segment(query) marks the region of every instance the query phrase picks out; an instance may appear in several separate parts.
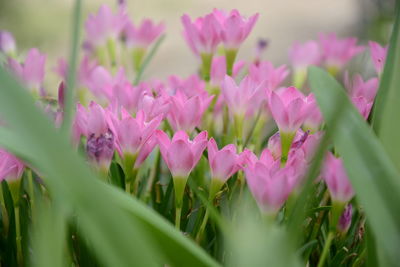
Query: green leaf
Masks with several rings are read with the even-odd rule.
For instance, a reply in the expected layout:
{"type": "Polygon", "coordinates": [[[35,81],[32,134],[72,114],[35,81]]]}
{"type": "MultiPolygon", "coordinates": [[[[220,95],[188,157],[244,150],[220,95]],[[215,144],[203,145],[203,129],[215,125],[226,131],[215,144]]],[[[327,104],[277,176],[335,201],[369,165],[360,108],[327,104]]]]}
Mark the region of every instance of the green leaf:
{"type": "MultiPolygon", "coordinates": [[[[336,103],[340,102],[343,116],[339,118],[339,122],[333,135],[332,135],[336,150],[343,159],[347,173],[355,190],[359,202],[365,210],[366,215],[377,241],[378,246],[393,264],[400,260],[400,255],[398,251],[400,244],[400,209],[398,205],[400,198],[400,177],[395,167],[372,130],[367,124],[352,104],[341,85],[331,76],[321,69],[312,66],[309,73],[311,89],[315,95],[318,103],[325,118],[330,118],[334,116],[337,109],[336,103]]],[[[328,123],[328,132],[331,130],[328,123]]]]}
{"type": "Polygon", "coordinates": [[[399,171],[400,169],[400,137],[399,139],[400,125],[398,122],[398,117],[400,113],[400,75],[398,75],[400,68],[400,2],[396,0],[396,18],[392,33],[385,65],[378,92],[374,106],[372,119],[373,127],[380,139],[384,147],[396,166],[399,171]]]}
{"type": "Polygon", "coordinates": [[[153,211],[138,201],[130,197],[114,187],[101,182],[90,170],[85,162],[71,147],[64,135],[57,131],[41,110],[38,109],[29,95],[5,70],[0,68],[0,111],[1,117],[6,119],[9,130],[0,131],[5,136],[0,136],[0,144],[25,159],[41,173],[54,199],[70,212],[74,212],[80,219],[80,229],[92,244],[96,255],[108,266],[155,266],[165,262],[177,266],[217,266],[219,265],[200,248],[176,230],[167,222],[153,211]]]}

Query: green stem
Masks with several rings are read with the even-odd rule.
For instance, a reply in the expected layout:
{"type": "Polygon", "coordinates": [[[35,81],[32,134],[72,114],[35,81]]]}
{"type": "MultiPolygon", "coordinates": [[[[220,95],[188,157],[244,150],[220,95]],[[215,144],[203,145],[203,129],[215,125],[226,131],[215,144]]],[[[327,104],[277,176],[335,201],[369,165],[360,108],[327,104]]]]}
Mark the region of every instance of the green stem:
{"type": "Polygon", "coordinates": [[[176,229],[180,230],[180,223],[181,219],[182,207],[176,207],[175,225],[176,229]]]}
{"type": "Polygon", "coordinates": [[[202,223],[196,237],[196,242],[199,243],[201,242],[201,238],[202,236],[208,221],[209,214],[209,210],[210,209],[206,208],[206,211],[204,216],[203,219],[202,223]]]}
{"type": "Polygon", "coordinates": [[[201,69],[201,73],[203,80],[207,81],[207,83],[210,79],[210,74],[212,62],[213,54],[206,53],[202,53],[204,54],[201,54],[202,64],[201,69]]]}
{"type": "Polygon", "coordinates": [[[288,132],[288,133],[283,132],[280,134],[281,142],[281,164],[283,167],[286,163],[292,142],[294,138],[295,134],[295,132],[293,133],[288,132]]]}
{"type": "Polygon", "coordinates": [[[17,255],[17,258],[19,265],[22,265],[22,248],[21,241],[22,237],[21,236],[20,217],[20,213],[19,206],[16,206],[15,209],[15,218],[16,236],[17,255]]]}
{"type": "Polygon", "coordinates": [[[237,52],[237,50],[233,49],[228,49],[226,50],[225,51],[226,63],[227,71],[227,75],[232,76],[234,63],[236,58],[237,52]]]}
{"type": "Polygon", "coordinates": [[[328,253],[332,242],[334,238],[334,232],[330,231],[328,234],[321,256],[318,263],[317,267],[323,267],[328,253]]]}

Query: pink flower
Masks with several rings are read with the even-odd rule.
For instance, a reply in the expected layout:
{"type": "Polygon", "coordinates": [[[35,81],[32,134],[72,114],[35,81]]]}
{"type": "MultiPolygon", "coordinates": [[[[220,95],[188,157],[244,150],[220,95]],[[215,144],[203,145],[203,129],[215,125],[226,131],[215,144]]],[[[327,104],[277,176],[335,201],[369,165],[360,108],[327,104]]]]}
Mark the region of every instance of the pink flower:
{"type": "MultiPolygon", "coordinates": [[[[220,87],[224,79],[227,74],[226,61],[225,56],[215,56],[217,57],[213,57],[212,66],[211,64],[210,80],[210,84],[214,87],[220,87]]],[[[242,70],[246,62],[242,61],[238,61],[233,65],[233,70],[232,77],[236,77],[238,73],[242,70]]]]}
{"type": "Polygon", "coordinates": [[[171,104],[169,113],[168,120],[172,127],[175,131],[180,130],[186,131],[188,133],[192,132],[194,128],[200,124],[202,117],[204,113],[208,107],[213,97],[204,94],[198,95],[192,97],[188,97],[179,90],[176,94],[170,97],[171,104]]]}
{"type": "Polygon", "coordinates": [[[125,13],[124,9],[120,9],[117,14],[113,14],[112,10],[106,5],[102,5],[99,9],[96,15],[92,14],[89,16],[85,23],[85,27],[87,36],[87,42],[91,45],[96,46],[100,46],[105,44],[108,39],[116,39],[121,33],[127,22],[127,16],[125,13]]]}
{"type": "Polygon", "coordinates": [[[246,158],[247,151],[242,153],[238,155],[236,151],[236,147],[234,145],[230,144],[224,147],[219,151],[217,145],[213,138],[211,138],[208,143],[208,158],[211,171],[211,175],[212,179],[219,179],[224,183],[234,174],[242,168],[246,158]]]}
{"type": "MultiPolygon", "coordinates": [[[[274,159],[276,160],[280,159],[282,151],[281,150],[281,141],[280,134],[281,133],[277,132],[275,134],[271,136],[268,140],[267,147],[274,159]]],[[[293,139],[293,143],[292,145],[299,141],[300,141],[304,134],[304,133],[300,128],[296,133],[293,139]]]]}
{"type": "Polygon", "coordinates": [[[189,16],[185,14],[181,18],[182,23],[184,27],[184,37],[189,46],[196,55],[209,54],[213,55],[217,47],[220,42],[220,31],[221,26],[213,14],[209,14],[203,17],[198,17],[193,23],[189,16]]]}
{"type": "Polygon", "coordinates": [[[228,106],[230,114],[234,116],[243,117],[247,114],[247,115],[251,115],[261,104],[264,99],[262,96],[262,85],[255,82],[250,76],[246,76],[240,83],[238,86],[231,76],[226,75],[224,80],[222,84],[222,93],[224,100],[228,106]]]}
{"type": "Polygon", "coordinates": [[[246,180],[250,190],[260,209],[263,213],[272,215],[276,214],[283,205],[287,199],[292,190],[292,187],[290,183],[287,168],[279,169],[280,161],[275,161],[270,152],[266,148],[263,152],[259,160],[253,155],[248,165],[245,169],[246,180]]]}
{"type": "Polygon", "coordinates": [[[374,102],[375,97],[379,86],[379,82],[378,78],[372,78],[364,82],[361,75],[356,75],[351,83],[347,74],[345,76],[345,84],[347,88],[350,92],[350,96],[353,103],[359,111],[362,116],[367,120],[374,102]]]}
{"type": "Polygon", "coordinates": [[[45,69],[46,55],[40,53],[38,49],[33,48],[29,50],[27,55],[23,64],[19,63],[13,59],[9,58],[9,66],[16,76],[18,77],[31,89],[39,90],[42,86],[45,74],[45,69]]]}
{"type": "Polygon", "coordinates": [[[166,117],[170,109],[171,104],[169,100],[169,97],[164,94],[160,94],[156,97],[155,97],[151,94],[147,92],[144,92],[139,100],[138,105],[138,110],[143,110],[146,115],[146,120],[151,120],[156,117],[161,115],[163,119],[166,117]]]}
{"type": "Polygon", "coordinates": [[[168,83],[170,91],[169,93],[172,95],[176,93],[178,91],[184,92],[184,94],[188,97],[197,96],[195,95],[203,94],[207,94],[207,91],[205,89],[205,83],[198,75],[194,74],[195,75],[192,75],[187,78],[181,78],[175,75],[171,75],[168,79],[168,83]]]}
{"type": "Polygon", "coordinates": [[[4,31],[0,31],[0,52],[4,53],[8,55],[12,54],[16,52],[16,44],[15,40],[13,36],[10,32],[4,31]]]}
{"type": "Polygon", "coordinates": [[[384,47],[377,43],[372,41],[370,41],[369,44],[370,52],[371,56],[375,69],[379,76],[382,73],[386,59],[387,52],[388,50],[388,46],[386,46],[384,47]]]}
{"type": "Polygon", "coordinates": [[[347,204],[339,220],[337,227],[340,233],[345,234],[349,229],[351,225],[353,212],[352,206],[351,204],[347,204]]]}
{"type": "Polygon", "coordinates": [[[322,171],[322,176],[326,183],[329,191],[331,195],[333,201],[345,203],[349,202],[354,196],[354,192],[348,177],[342,161],[340,158],[336,158],[333,154],[329,152],[326,157],[324,165],[322,171]]]}
{"type": "Polygon", "coordinates": [[[239,47],[249,35],[257,20],[259,15],[258,12],[249,18],[247,18],[241,15],[238,10],[234,9],[228,14],[218,9],[214,9],[213,14],[219,22],[221,26],[221,32],[220,34],[222,42],[224,43],[225,49],[230,50],[237,50],[239,47]]]}
{"type": "Polygon", "coordinates": [[[321,58],[321,53],[320,48],[318,42],[312,40],[306,42],[302,44],[298,42],[295,42],[292,46],[289,51],[289,58],[291,63],[295,69],[306,69],[308,66],[313,65],[319,65],[321,58]]]}
{"type": "Polygon", "coordinates": [[[114,152],[115,142],[115,132],[114,127],[111,121],[110,111],[104,110],[101,106],[94,102],[91,102],[87,110],[78,103],[76,115],[73,125],[73,132],[74,144],[78,143],[81,135],[87,136],[86,150],[89,160],[104,170],[108,170],[114,152]]]}
{"type": "Polygon", "coordinates": [[[163,131],[157,129],[156,135],[160,149],[161,154],[164,160],[172,174],[173,177],[178,178],[187,178],[191,172],[197,164],[200,159],[203,152],[207,145],[207,131],[200,132],[191,142],[188,136],[184,131],[180,131],[176,132],[171,141],[168,137],[163,131]]]}
{"type": "Polygon", "coordinates": [[[17,180],[21,178],[24,170],[24,165],[20,160],[10,153],[3,149],[0,149],[0,181],[6,180],[11,181],[13,180],[17,180]]]}
{"type": "Polygon", "coordinates": [[[165,30],[165,26],[163,23],[155,24],[151,19],[145,19],[141,22],[140,26],[136,27],[131,21],[128,21],[126,25],[124,30],[126,38],[126,42],[128,46],[134,47],[138,47],[143,49],[147,49],[165,30]]]}
{"type": "Polygon", "coordinates": [[[145,113],[141,110],[137,113],[136,118],[132,117],[125,109],[122,109],[121,114],[121,120],[119,120],[113,115],[113,123],[116,134],[116,148],[122,159],[127,155],[132,155],[141,159],[139,163],[136,159],[135,167],[139,167],[141,163],[145,160],[154,147],[156,143],[153,139],[150,143],[152,146],[146,146],[146,145],[152,137],[156,129],[161,123],[161,117],[157,117],[150,121],[146,123],[145,113]]]}
{"type": "Polygon", "coordinates": [[[269,97],[269,107],[273,117],[281,133],[295,133],[300,127],[303,123],[306,118],[306,107],[305,96],[298,90],[294,87],[286,87],[288,88],[283,88],[277,92],[271,91],[269,97]]]}
{"type": "Polygon", "coordinates": [[[315,97],[313,93],[310,93],[305,99],[306,106],[306,110],[305,112],[306,116],[305,120],[303,124],[303,129],[305,130],[309,130],[313,133],[319,130],[320,127],[323,121],[323,117],[319,107],[316,101],[315,97]]]}
{"type": "Polygon", "coordinates": [[[257,64],[250,65],[249,70],[249,75],[252,79],[258,83],[264,82],[264,83],[269,90],[276,90],[279,86],[285,79],[289,75],[289,71],[285,65],[275,68],[271,62],[267,61],[262,61],[257,64]]]}
{"type": "Polygon", "coordinates": [[[334,32],[329,34],[320,34],[319,38],[322,55],[322,59],[325,65],[329,68],[333,68],[338,71],[355,56],[364,50],[364,46],[357,46],[357,38],[349,38],[339,39],[334,32]]]}

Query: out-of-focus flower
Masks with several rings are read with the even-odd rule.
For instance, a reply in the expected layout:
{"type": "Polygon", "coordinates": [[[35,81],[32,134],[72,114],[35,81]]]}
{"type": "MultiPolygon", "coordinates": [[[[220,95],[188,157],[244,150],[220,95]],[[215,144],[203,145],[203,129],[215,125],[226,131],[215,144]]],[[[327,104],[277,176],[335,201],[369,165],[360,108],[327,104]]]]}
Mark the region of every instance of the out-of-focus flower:
{"type": "Polygon", "coordinates": [[[338,231],[343,234],[347,233],[351,225],[353,212],[352,205],[350,204],[348,204],[342,214],[339,220],[337,227],[338,231]]]}
{"type": "Polygon", "coordinates": [[[349,202],[354,196],[354,192],[348,177],[342,161],[340,158],[336,158],[330,151],[326,157],[323,168],[322,173],[322,177],[326,183],[332,199],[334,202],[345,203],[349,202]]]}
{"type": "Polygon", "coordinates": [[[306,80],[307,74],[307,68],[311,65],[319,65],[321,60],[321,53],[320,48],[318,42],[312,40],[306,42],[302,44],[296,41],[292,46],[289,51],[289,59],[294,69],[293,82],[296,87],[301,88],[306,80]]]}
{"type": "Polygon", "coordinates": [[[383,70],[386,59],[387,52],[388,50],[388,46],[382,46],[376,42],[370,41],[369,44],[370,52],[371,56],[375,69],[379,76],[381,75],[383,70]]]}
{"type": "Polygon", "coordinates": [[[311,93],[305,98],[306,106],[306,112],[305,110],[306,117],[303,124],[303,128],[306,132],[308,130],[312,133],[313,133],[317,132],[320,128],[323,121],[323,117],[321,113],[320,109],[316,101],[315,97],[313,93],[311,93]]]}
{"type": "Polygon", "coordinates": [[[256,201],[262,213],[269,215],[275,215],[286,201],[292,190],[289,179],[287,168],[279,169],[280,161],[275,161],[268,149],[265,149],[261,155],[259,161],[253,154],[248,165],[245,169],[246,180],[250,190],[256,201]]]}
{"type": "Polygon", "coordinates": [[[176,94],[176,92],[180,91],[185,93],[186,96],[189,97],[195,96],[201,94],[207,94],[207,91],[205,89],[205,83],[198,75],[194,74],[195,75],[192,75],[187,78],[181,78],[175,75],[173,75],[169,76],[168,81],[168,86],[167,90],[170,90],[169,94],[172,95],[176,94]]]}
{"type": "Polygon", "coordinates": [[[169,97],[164,94],[160,94],[156,97],[155,97],[151,94],[147,92],[144,92],[138,102],[138,110],[143,110],[146,115],[146,121],[151,120],[156,117],[161,115],[163,119],[166,117],[170,109],[171,104],[169,100],[169,97]]]}
{"type": "Polygon", "coordinates": [[[262,61],[258,64],[254,64],[250,65],[249,70],[249,75],[255,82],[260,83],[264,82],[265,85],[268,90],[274,90],[278,88],[288,75],[289,71],[285,65],[275,68],[271,62],[267,61],[262,61]]]}
{"type": "Polygon", "coordinates": [[[115,40],[119,37],[127,22],[127,16],[124,10],[120,9],[115,15],[110,8],[106,5],[102,5],[98,10],[97,14],[91,14],[86,21],[85,24],[86,33],[87,37],[86,41],[95,47],[105,45],[108,40],[115,40]]]}
{"type": "Polygon", "coordinates": [[[262,59],[262,55],[268,47],[268,40],[260,38],[257,42],[255,49],[255,55],[254,64],[258,65],[259,63],[262,59]]]}
{"type": "MultiPolygon", "coordinates": [[[[210,79],[210,83],[213,88],[219,90],[227,72],[225,56],[216,56],[218,57],[213,57],[212,65],[211,66],[210,79]]],[[[245,61],[238,61],[233,65],[233,70],[232,77],[236,77],[238,73],[242,70],[245,65],[245,61]]],[[[215,92],[219,94],[219,91],[215,92]]]]}
{"type": "Polygon", "coordinates": [[[225,49],[230,50],[237,50],[250,33],[256,22],[258,18],[259,14],[257,13],[252,16],[248,18],[241,15],[238,10],[234,9],[228,14],[221,10],[213,9],[213,14],[219,22],[221,26],[221,30],[220,34],[222,42],[224,43],[225,49]]]}
{"type": "MultiPolygon", "coordinates": [[[[281,155],[281,143],[280,134],[281,133],[277,132],[275,134],[271,136],[268,140],[267,147],[274,159],[276,160],[280,159],[281,155]]],[[[292,145],[299,141],[303,137],[304,133],[300,128],[296,133],[293,139],[293,143],[292,145]]]]}
{"type": "Polygon", "coordinates": [[[362,116],[367,120],[374,102],[375,97],[379,86],[379,78],[372,78],[368,80],[364,81],[361,75],[355,75],[351,83],[351,81],[347,74],[345,76],[345,85],[347,89],[348,89],[350,93],[350,97],[353,103],[359,111],[362,116]]]}
{"type": "Polygon", "coordinates": [[[349,38],[339,39],[334,32],[329,34],[320,34],[319,39],[322,55],[322,61],[332,75],[336,75],[342,68],[345,64],[349,62],[352,58],[364,50],[364,46],[357,46],[357,38],[349,38]]]}
{"type": "Polygon", "coordinates": [[[213,14],[209,14],[203,17],[198,17],[193,23],[189,16],[185,14],[181,17],[182,23],[184,27],[184,37],[189,46],[195,54],[200,56],[205,55],[213,55],[217,47],[220,42],[220,33],[221,27],[217,20],[213,14]]]}
{"type": "Polygon", "coordinates": [[[189,98],[183,93],[179,90],[176,94],[170,97],[171,104],[169,113],[167,118],[170,123],[172,127],[175,131],[180,130],[186,131],[188,133],[192,132],[196,126],[200,125],[203,114],[209,105],[213,97],[213,96],[204,95],[204,94],[194,96],[189,98]]]}
{"type": "Polygon", "coordinates": [[[16,44],[15,40],[13,36],[10,32],[6,31],[0,31],[0,52],[1,52],[7,55],[11,55],[15,54],[16,50],[16,44]]]}
{"type": "Polygon", "coordinates": [[[124,31],[126,39],[127,46],[139,48],[146,50],[165,30],[165,25],[162,23],[155,24],[152,20],[148,19],[144,19],[137,28],[130,20],[125,26],[124,31]]]}
{"type": "Polygon", "coordinates": [[[29,88],[35,92],[40,92],[43,82],[45,74],[45,69],[46,55],[40,53],[38,49],[33,48],[28,51],[27,55],[23,64],[18,63],[15,59],[9,58],[9,66],[16,76],[22,80],[29,88]]]}
{"type": "Polygon", "coordinates": [[[6,180],[8,181],[12,181],[17,180],[21,178],[24,170],[24,164],[16,157],[14,155],[3,149],[0,149],[0,181],[6,180]]]}

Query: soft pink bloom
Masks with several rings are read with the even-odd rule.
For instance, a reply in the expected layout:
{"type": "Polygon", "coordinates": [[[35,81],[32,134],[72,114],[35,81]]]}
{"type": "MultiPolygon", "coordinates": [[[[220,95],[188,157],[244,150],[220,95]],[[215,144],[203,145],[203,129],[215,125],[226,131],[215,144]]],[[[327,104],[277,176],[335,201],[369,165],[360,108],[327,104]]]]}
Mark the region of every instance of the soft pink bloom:
{"type": "Polygon", "coordinates": [[[121,33],[127,22],[127,16],[122,8],[115,15],[112,11],[107,5],[102,5],[98,10],[97,14],[90,14],[88,18],[85,23],[86,34],[87,36],[86,42],[90,43],[92,45],[97,46],[104,45],[108,39],[116,39],[121,33]]]}
{"type": "MultiPolygon", "coordinates": [[[[215,87],[220,87],[222,82],[227,74],[226,61],[226,60],[225,56],[214,56],[212,62],[210,76],[210,84],[215,87]]],[[[233,70],[232,77],[236,77],[238,73],[242,70],[245,65],[245,61],[236,61],[233,67],[233,70]]]]}
{"type": "Polygon", "coordinates": [[[189,46],[196,55],[207,54],[214,54],[218,45],[220,42],[220,34],[221,26],[213,14],[209,14],[203,17],[198,17],[193,23],[189,16],[185,14],[181,18],[182,23],[184,27],[184,37],[189,46]]]}
{"type": "Polygon", "coordinates": [[[10,153],[3,149],[0,149],[0,181],[6,180],[10,181],[11,180],[16,180],[21,178],[24,170],[24,164],[16,157],[10,153]]]}
{"type": "Polygon", "coordinates": [[[295,133],[300,127],[303,123],[306,118],[306,107],[305,96],[298,90],[294,87],[287,87],[277,91],[278,92],[271,91],[268,98],[269,106],[270,110],[275,121],[281,133],[295,133]]]}
{"type": "Polygon", "coordinates": [[[138,167],[146,158],[155,146],[156,142],[153,140],[151,140],[151,146],[146,146],[146,145],[152,137],[155,131],[161,123],[161,117],[157,117],[146,123],[145,113],[141,110],[137,113],[135,118],[130,115],[125,109],[121,109],[121,118],[120,120],[113,115],[113,123],[116,134],[116,148],[120,156],[123,158],[127,155],[137,155],[141,160],[141,162],[135,162],[135,167],[138,167]],[[143,157],[143,153],[145,154],[143,157]]]}
{"type": "Polygon", "coordinates": [[[156,117],[160,115],[161,115],[163,119],[167,116],[170,109],[171,104],[169,100],[169,97],[164,94],[159,94],[156,98],[153,94],[146,92],[144,92],[139,100],[138,105],[138,110],[143,110],[146,115],[146,119],[151,120],[156,117]]]}
{"type": "Polygon", "coordinates": [[[379,86],[379,78],[372,78],[368,80],[364,81],[361,75],[355,75],[352,82],[346,73],[345,78],[345,85],[349,91],[351,100],[356,107],[364,118],[367,119],[369,115],[374,102],[375,97],[379,86]]]}
{"type": "Polygon", "coordinates": [[[230,49],[237,50],[242,43],[243,43],[250,33],[256,22],[258,18],[259,14],[257,13],[249,18],[247,18],[241,15],[238,10],[234,9],[228,14],[223,11],[217,9],[213,9],[213,14],[219,22],[221,26],[221,30],[220,35],[226,49],[230,49]]]}
{"type": "Polygon", "coordinates": [[[289,58],[292,65],[295,69],[304,69],[311,65],[319,65],[321,58],[321,53],[320,48],[318,42],[317,42],[313,40],[306,42],[302,44],[298,42],[295,42],[292,46],[289,51],[289,58]]]}
{"type": "Polygon", "coordinates": [[[243,152],[238,155],[236,151],[236,147],[232,144],[227,145],[220,150],[218,150],[218,146],[213,138],[211,138],[208,143],[208,158],[211,171],[211,175],[212,179],[218,179],[225,183],[230,177],[242,168],[245,162],[248,151],[243,152]]]}
{"type": "Polygon", "coordinates": [[[348,177],[342,161],[340,158],[336,158],[331,152],[328,152],[324,164],[322,171],[322,177],[325,181],[329,191],[331,195],[332,200],[334,201],[346,203],[352,199],[354,195],[354,192],[348,177]]]}
{"type": "Polygon", "coordinates": [[[94,69],[98,66],[97,62],[92,60],[87,56],[84,56],[80,64],[78,72],[78,77],[77,77],[80,84],[86,86],[84,87],[89,87],[91,82],[91,74],[94,69]]]}
{"type": "Polygon", "coordinates": [[[246,180],[250,190],[260,209],[263,213],[270,214],[276,214],[283,205],[287,199],[292,190],[292,187],[290,183],[287,168],[280,169],[280,160],[275,160],[269,150],[265,149],[262,153],[259,160],[253,155],[249,157],[249,163],[245,170],[246,180]]]}
{"type": "Polygon", "coordinates": [[[1,31],[0,29],[0,52],[7,54],[11,54],[15,52],[16,50],[16,44],[15,40],[13,36],[10,32],[6,31],[1,31]]]}
{"type": "Polygon", "coordinates": [[[148,19],[144,19],[137,28],[131,21],[128,21],[125,27],[124,31],[127,45],[133,47],[137,47],[141,48],[146,49],[165,31],[165,26],[163,23],[155,24],[152,20],[148,19]]]}
{"type": "Polygon", "coordinates": [[[246,76],[240,83],[238,86],[231,76],[226,75],[224,80],[222,84],[222,94],[225,102],[228,106],[231,115],[241,117],[247,115],[251,115],[260,106],[262,102],[265,98],[263,96],[262,85],[255,82],[250,76],[246,76]]]}
{"type": "Polygon", "coordinates": [[[388,46],[386,46],[384,47],[377,43],[372,41],[370,41],[369,44],[370,52],[371,56],[375,69],[379,76],[382,73],[386,59],[387,52],[388,50],[388,46]]]}
{"type": "Polygon", "coordinates": [[[339,70],[355,56],[364,50],[364,46],[357,46],[357,38],[349,38],[339,39],[334,32],[329,34],[320,34],[319,39],[322,55],[322,59],[324,63],[327,67],[331,67],[335,68],[339,70]]]}
{"type": "Polygon", "coordinates": [[[9,58],[9,66],[16,76],[18,77],[31,89],[39,90],[42,86],[45,74],[45,69],[46,55],[40,53],[38,49],[33,48],[28,51],[27,55],[23,64],[18,63],[16,60],[9,58]]]}
{"type": "Polygon", "coordinates": [[[187,178],[192,170],[197,164],[201,157],[203,152],[207,145],[207,133],[208,132],[204,131],[200,133],[191,141],[188,136],[184,131],[180,131],[176,132],[171,141],[169,138],[163,131],[157,129],[156,135],[160,149],[161,154],[164,160],[172,174],[173,178],[187,178]]]}
{"type": "Polygon", "coordinates": [[[88,109],[86,109],[78,103],[75,119],[73,125],[73,139],[75,144],[78,144],[81,136],[82,135],[86,136],[87,140],[86,147],[86,151],[89,158],[93,163],[104,169],[108,169],[114,152],[115,142],[115,132],[114,127],[111,121],[111,115],[109,110],[105,110],[98,104],[92,101],[89,105],[88,109]]]}
{"type": "Polygon", "coordinates": [[[311,130],[309,131],[314,132],[318,131],[323,121],[323,117],[321,112],[314,95],[315,94],[311,93],[305,98],[306,107],[306,111],[305,112],[306,116],[305,120],[303,124],[303,128],[306,130],[311,130]]]}
{"type": "Polygon", "coordinates": [[[166,89],[170,91],[169,93],[172,95],[176,93],[178,91],[184,92],[187,97],[191,97],[194,96],[201,94],[207,94],[207,91],[205,89],[206,84],[205,83],[197,74],[193,74],[187,78],[181,78],[175,75],[172,75],[168,77],[168,85],[166,89]]]}
{"type": "Polygon", "coordinates": [[[267,61],[262,61],[257,64],[250,65],[249,70],[249,75],[252,79],[258,83],[264,82],[265,86],[270,90],[274,90],[278,88],[288,75],[289,71],[285,65],[275,68],[271,62],[267,61]]]}
{"type": "Polygon", "coordinates": [[[180,130],[185,131],[189,133],[197,126],[201,123],[202,116],[208,107],[213,97],[203,94],[195,95],[197,96],[188,97],[183,93],[179,89],[176,94],[170,97],[171,104],[170,109],[168,116],[168,120],[172,127],[175,131],[180,130]]]}
{"type": "Polygon", "coordinates": [[[340,218],[339,219],[337,227],[340,233],[346,233],[349,229],[351,225],[353,212],[352,206],[351,204],[347,204],[340,218]]]}

